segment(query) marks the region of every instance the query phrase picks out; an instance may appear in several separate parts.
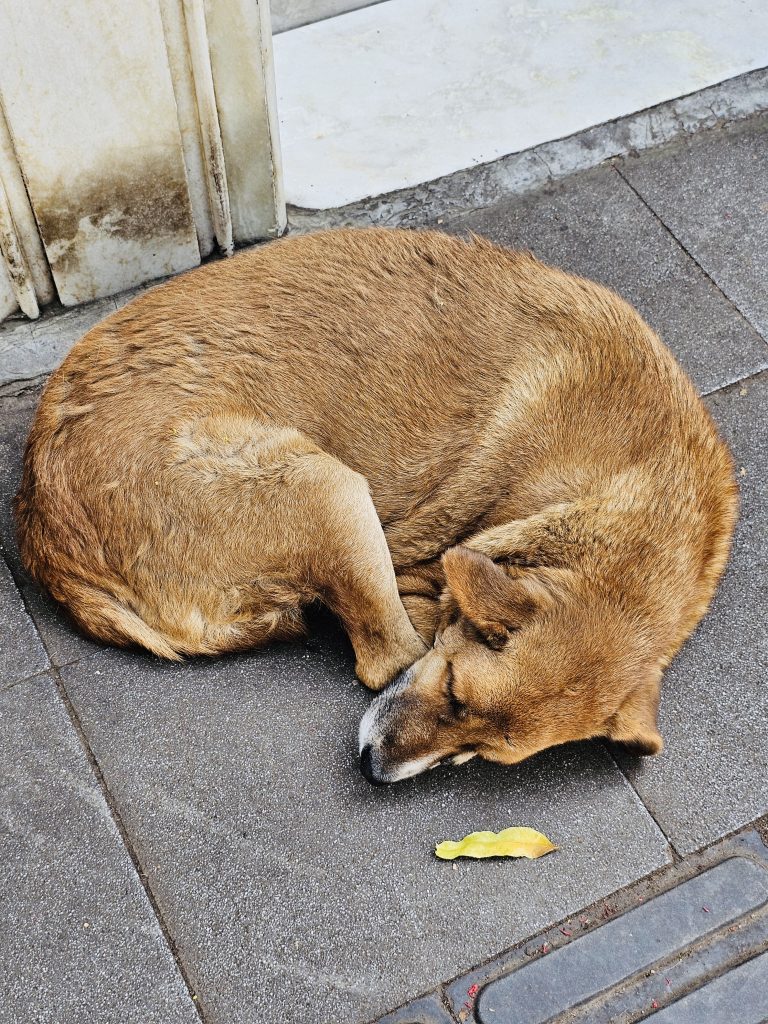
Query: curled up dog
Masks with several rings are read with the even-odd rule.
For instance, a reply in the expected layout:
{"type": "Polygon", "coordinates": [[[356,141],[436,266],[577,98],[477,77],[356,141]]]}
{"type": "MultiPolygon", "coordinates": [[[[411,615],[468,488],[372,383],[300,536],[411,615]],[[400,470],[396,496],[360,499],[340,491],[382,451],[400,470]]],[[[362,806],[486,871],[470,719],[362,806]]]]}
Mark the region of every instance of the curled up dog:
{"type": "Polygon", "coordinates": [[[30,436],[15,513],[24,563],[89,635],[117,645],[139,644],[165,658],[239,650],[302,634],[304,606],[320,599],[341,618],[354,648],[359,679],[379,694],[360,724],[361,768],[372,782],[394,782],[444,761],[480,757],[510,765],[554,744],[601,735],[649,755],[663,747],[656,720],[663,671],[707,608],[726,562],[738,507],[731,458],[690,382],[661,341],[630,306],[609,290],[476,238],[462,241],[438,233],[369,230],[329,232],[279,241],[164,283],[111,316],[78,342],[46,387],[30,436]]]}

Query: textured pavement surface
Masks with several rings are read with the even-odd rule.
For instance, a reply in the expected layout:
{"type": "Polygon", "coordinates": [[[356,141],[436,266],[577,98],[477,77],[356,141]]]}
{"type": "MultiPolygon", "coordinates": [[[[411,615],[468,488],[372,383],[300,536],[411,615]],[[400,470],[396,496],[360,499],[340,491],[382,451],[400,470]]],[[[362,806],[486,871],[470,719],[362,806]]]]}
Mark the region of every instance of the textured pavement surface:
{"type": "Polygon", "coordinates": [[[764,337],[768,332],[768,203],[766,176],[766,153],[768,149],[768,119],[763,117],[732,128],[728,133],[728,145],[722,145],[718,133],[706,133],[691,139],[687,146],[649,151],[639,159],[624,161],[621,172],[702,269],[764,337]]]}
{"type": "MultiPolygon", "coordinates": [[[[735,454],[743,505],[733,558],[712,610],[667,674],[660,718],[668,748],[659,759],[636,761],[598,743],[561,747],[510,771],[474,763],[382,789],[369,788],[355,766],[355,728],[370,697],[355,681],[347,641],[326,617],[306,643],[208,662],[167,665],[140,653],[103,649],[76,635],[61,612],[23,575],[15,549],[8,505],[20,474],[22,447],[39,393],[0,400],[0,1022],[76,1021],[302,1024],[311,1020],[363,1024],[647,875],[767,813],[766,647],[768,330],[768,186],[759,158],[768,136],[768,118],[757,117],[732,129],[714,130],[441,224],[448,231],[474,230],[611,285],[640,307],[692,376],[735,454]],[[537,863],[442,863],[430,855],[435,841],[512,823],[533,825],[548,833],[561,850],[537,863]]],[[[430,996],[413,1020],[453,1020],[430,996]]]]}
{"type": "Polygon", "coordinates": [[[0,692],[0,951],[0,1020],[5,1024],[60,1024],[78,1021],[140,1021],[153,1024],[192,1024],[197,1018],[194,1005],[163,936],[160,927],[52,679],[45,674],[0,692]]]}
{"type": "Polygon", "coordinates": [[[373,791],[356,768],[356,727],[370,698],[355,681],[346,646],[333,634],[306,645],[194,665],[167,666],[142,656],[108,651],[64,668],[62,679],[129,832],[135,836],[150,882],[204,1003],[216,1020],[250,1022],[253,1004],[260,1004],[260,1021],[313,1020],[322,1012],[334,1022],[368,1020],[430,986],[435,977],[452,977],[548,923],[666,863],[670,855],[663,836],[605,750],[585,744],[539,757],[513,771],[478,763],[373,791]],[[480,823],[492,829],[533,821],[562,848],[556,857],[515,866],[513,885],[506,863],[449,865],[431,855],[436,839],[462,836],[480,823]]]}

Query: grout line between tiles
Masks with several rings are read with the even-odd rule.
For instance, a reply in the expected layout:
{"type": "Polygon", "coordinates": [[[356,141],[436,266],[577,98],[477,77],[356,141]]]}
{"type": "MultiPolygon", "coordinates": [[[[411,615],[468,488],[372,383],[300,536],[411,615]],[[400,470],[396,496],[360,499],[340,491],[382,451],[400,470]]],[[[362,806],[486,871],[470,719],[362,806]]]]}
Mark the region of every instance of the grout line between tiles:
{"type": "Polygon", "coordinates": [[[53,682],[105,801],[118,834],[148,901],[163,938],[201,1024],[208,1024],[208,1019],[190,978],[177,945],[166,922],[140,859],[96,757],[91,747],[77,712],[70,699],[58,667],[54,665],[47,645],[37,626],[23,590],[19,587],[12,570],[8,566],[26,611],[37,632],[51,665],[50,669],[37,675],[48,675],[53,682]]]}
{"type": "Polygon", "coordinates": [[[667,224],[645,196],[639,191],[622,171],[618,159],[613,159],[610,165],[624,183],[643,205],[673,241],[695,265],[711,285],[723,298],[739,317],[760,339],[762,343],[768,346],[768,340],[750,319],[741,309],[735,300],[731,298],[667,224]]]}
{"type": "Polygon", "coordinates": [[[768,369],[768,361],[765,366],[747,374],[722,383],[707,391],[700,394],[701,398],[709,397],[736,385],[749,382],[763,375],[768,369]]]}
{"type": "Polygon", "coordinates": [[[4,687],[0,688],[0,696],[12,691],[18,687],[38,681],[44,677],[48,677],[50,673],[50,668],[33,673],[4,687]]]}
{"type": "Polygon", "coordinates": [[[615,755],[608,742],[602,745],[607,754],[629,786],[639,802],[654,823],[670,850],[673,864],[681,863],[683,856],[677,849],[666,829],[662,825],[653,810],[648,805],[615,755]]]}

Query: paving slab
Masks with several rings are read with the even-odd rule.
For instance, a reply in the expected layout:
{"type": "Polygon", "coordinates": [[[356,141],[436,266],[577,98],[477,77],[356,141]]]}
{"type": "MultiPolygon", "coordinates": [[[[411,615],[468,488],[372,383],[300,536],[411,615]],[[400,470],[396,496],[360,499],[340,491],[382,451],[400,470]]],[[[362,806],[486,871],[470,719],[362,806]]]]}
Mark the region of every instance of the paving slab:
{"type": "Polygon", "coordinates": [[[103,645],[94,643],[75,631],[64,609],[27,576],[22,568],[16,544],[11,504],[21,475],[24,445],[40,395],[39,388],[17,397],[0,398],[0,551],[7,561],[16,579],[27,607],[54,665],[62,665],[101,649],[103,645]]]}
{"type": "Polygon", "coordinates": [[[0,1002],[0,1023],[11,1024],[191,1024],[200,1020],[51,679],[43,675],[0,694],[0,1002]]]}
{"type": "Polygon", "coordinates": [[[668,670],[663,686],[660,726],[667,747],[659,758],[623,761],[633,784],[679,852],[687,853],[764,814],[768,808],[768,635],[765,628],[768,603],[768,434],[765,427],[768,404],[768,372],[711,396],[706,402],[735,456],[742,503],[731,560],[710,612],[668,670]]]}
{"type": "Polygon", "coordinates": [[[251,1022],[294,1024],[323,1019],[339,1024],[361,1024],[496,953],[540,927],[668,862],[668,846],[631,788],[599,743],[555,750],[515,769],[472,763],[454,771],[439,770],[392,787],[372,788],[358,772],[356,729],[370,698],[355,680],[345,639],[326,625],[306,643],[177,667],[137,653],[105,651],[63,668],[63,680],[151,882],[156,898],[211,1021],[251,1022]],[[498,829],[513,824],[530,824],[545,831],[562,850],[537,862],[450,864],[433,858],[434,843],[480,828],[498,829]]]}
{"type": "Polygon", "coordinates": [[[673,146],[651,150],[622,162],[621,171],[686,248],[760,332],[768,338],[768,182],[766,176],[766,154],[768,150],[768,115],[762,115],[742,124],[690,137],[673,146]]]}
{"type": "Polygon", "coordinates": [[[289,224],[292,233],[344,226],[378,226],[417,228],[434,222],[438,218],[487,207],[515,195],[522,195],[554,181],[614,159],[673,141],[681,137],[749,118],[768,109],[768,67],[720,82],[716,85],[552,141],[410,187],[350,204],[338,209],[315,211],[289,206],[289,224]]]}
{"type": "Polygon", "coordinates": [[[444,222],[439,226],[454,233],[474,231],[508,247],[530,249],[539,259],[607,285],[635,305],[656,331],[661,335],[702,392],[707,392],[768,366],[768,345],[719,292],[612,167],[603,167],[575,175],[525,196],[512,199],[444,222]]]}
{"type": "Polygon", "coordinates": [[[688,94],[764,65],[768,10],[757,0],[722,0],[705,6],[696,0],[596,3],[592,0],[548,0],[545,4],[511,3],[507,0],[391,0],[274,37],[275,71],[286,194],[289,204],[323,210],[407,187],[577,133],[688,94]]]}
{"type": "Polygon", "coordinates": [[[76,340],[116,309],[118,305],[112,296],[70,309],[47,310],[39,321],[30,321],[25,318],[11,318],[0,324],[0,389],[19,380],[30,380],[49,373],[58,366],[76,340]]]}
{"type": "Polygon", "coordinates": [[[38,633],[24,606],[21,596],[3,559],[0,556],[0,692],[20,680],[49,668],[49,660],[38,633]]]}

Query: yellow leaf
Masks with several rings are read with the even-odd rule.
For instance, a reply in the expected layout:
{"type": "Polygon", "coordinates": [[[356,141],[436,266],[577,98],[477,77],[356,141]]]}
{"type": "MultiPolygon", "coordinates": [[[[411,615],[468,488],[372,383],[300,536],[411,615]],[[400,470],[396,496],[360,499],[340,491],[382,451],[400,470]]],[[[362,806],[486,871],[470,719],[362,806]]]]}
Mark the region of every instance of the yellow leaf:
{"type": "Polygon", "coordinates": [[[437,844],[434,852],[439,859],[451,860],[460,856],[479,858],[498,856],[538,858],[558,849],[545,835],[528,827],[511,827],[496,833],[488,831],[473,832],[458,842],[446,841],[437,844]]]}

